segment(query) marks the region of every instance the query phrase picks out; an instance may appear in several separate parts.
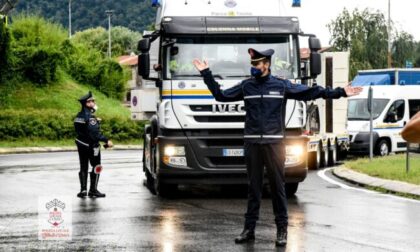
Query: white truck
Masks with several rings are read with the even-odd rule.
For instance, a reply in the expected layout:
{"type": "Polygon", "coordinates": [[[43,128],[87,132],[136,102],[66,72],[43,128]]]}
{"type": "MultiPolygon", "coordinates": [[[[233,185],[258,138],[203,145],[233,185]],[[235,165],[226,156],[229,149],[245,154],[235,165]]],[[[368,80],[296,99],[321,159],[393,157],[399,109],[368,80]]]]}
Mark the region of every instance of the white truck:
{"type": "MultiPolygon", "coordinates": [[[[322,99],[318,99],[307,103],[307,121],[305,128],[304,134],[308,135],[309,139],[308,148],[308,169],[316,170],[322,167],[333,166],[338,160],[346,157],[350,147],[350,142],[349,135],[346,128],[347,116],[347,99],[326,100],[322,99]]],[[[348,85],[349,71],[349,52],[323,52],[321,55],[322,69],[321,73],[317,78],[318,85],[334,88],[339,87],[344,87],[348,85]]]]}
{"type": "MultiPolygon", "coordinates": [[[[253,0],[156,0],[152,3],[157,9],[155,31],[147,33],[139,43],[139,74],[143,79],[143,86],[132,92],[132,118],[138,120],[149,119],[150,124],[146,125],[144,133],[143,169],[146,175],[147,182],[152,191],[162,196],[175,190],[178,184],[247,184],[247,178],[244,158],[243,141],[244,115],[243,102],[220,103],[215,100],[192,64],[193,58],[208,59],[214,75],[223,88],[228,88],[249,77],[250,62],[247,48],[263,49],[272,48],[276,51],[272,58],[272,74],[298,82],[315,78],[321,71],[320,42],[313,35],[305,35],[300,31],[298,18],[282,16],[280,0],[268,0],[257,6],[253,0]],[[306,66],[311,71],[302,71],[300,59],[299,39],[306,36],[311,49],[310,62],[306,66]],[[153,63],[153,71],[149,69],[153,63]]],[[[308,140],[317,138],[316,135],[309,136],[303,134],[307,119],[307,103],[296,101],[289,101],[286,107],[285,116],[287,124],[286,151],[286,191],[289,196],[297,191],[298,183],[303,181],[307,174],[308,140]]],[[[316,141],[324,146],[336,146],[335,142],[330,141],[316,141]]]]}
{"type": "Polygon", "coordinates": [[[387,155],[391,152],[398,152],[406,150],[407,143],[402,139],[401,134],[402,129],[412,116],[420,110],[420,69],[380,69],[378,70],[368,70],[360,71],[353,81],[353,85],[358,86],[365,86],[364,91],[357,96],[352,97],[348,99],[348,123],[347,128],[351,138],[350,147],[350,152],[357,153],[369,153],[370,133],[370,114],[368,110],[368,93],[369,85],[372,85],[373,95],[373,143],[375,155],[383,156],[387,155]]]}

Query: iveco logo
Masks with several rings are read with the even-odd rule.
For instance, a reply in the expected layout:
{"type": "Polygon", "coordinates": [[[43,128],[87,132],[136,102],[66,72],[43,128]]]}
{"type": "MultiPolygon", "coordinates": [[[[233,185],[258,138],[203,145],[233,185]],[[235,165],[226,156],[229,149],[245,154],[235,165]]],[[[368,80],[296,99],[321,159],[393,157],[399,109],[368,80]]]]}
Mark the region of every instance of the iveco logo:
{"type": "Polygon", "coordinates": [[[238,104],[213,104],[212,107],[212,112],[215,113],[219,112],[223,113],[228,112],[228,113],[241,112],[245,112],[244,109],[244,105],[238,104]]]}
{"type": "Polygon", "coordinates": [[[224,4],[225,4],[226,7],[231,8],[235,7],[237,4],[235,0],[226,0],[224,4]]]}

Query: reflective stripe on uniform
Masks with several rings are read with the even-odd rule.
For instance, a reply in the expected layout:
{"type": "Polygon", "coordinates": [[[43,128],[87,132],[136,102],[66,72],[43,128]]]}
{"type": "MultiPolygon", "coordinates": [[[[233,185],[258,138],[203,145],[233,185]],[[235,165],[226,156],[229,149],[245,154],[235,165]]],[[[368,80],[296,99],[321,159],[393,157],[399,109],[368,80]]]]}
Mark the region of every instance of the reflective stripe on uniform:
{"type": "Polygon", "coordinates": [[[259,95],[252,95],[248,96],[244,96],[244,99],[249,99],[264,98],[275,98],[279,99],[283,98],[283,95],[261,95],[263,96],[259,95]]]}
{"type": "Polygon", "coordinates": [[[283,135],[244,135],[244,138],[283,138],[283,135]]]}
{"type": "Polygon", "coordinates": [[[80,123],[85,124],[86,123],[84,119],[82,118],[76,117],[74,120],[75,123],[80,123]]]}
{"type": "Polygon", "coordinates": [[[88,147],[89,147],[89,144],[83,142],[77,139],[75,139],[77,142],[88,147]]]}
{"type": "Polygon", "coordinates": [[[244,135],[244,138],[259,138],[262,136],[260,135],[244,135]]]}

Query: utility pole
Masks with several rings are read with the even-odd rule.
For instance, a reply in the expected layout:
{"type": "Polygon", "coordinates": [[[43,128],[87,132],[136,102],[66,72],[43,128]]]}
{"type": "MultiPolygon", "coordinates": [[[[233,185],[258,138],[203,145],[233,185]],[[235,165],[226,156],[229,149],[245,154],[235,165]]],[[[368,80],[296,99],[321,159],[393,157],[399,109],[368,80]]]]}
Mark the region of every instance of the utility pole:
{"type": "Polygon", "coordinates": [[[112,10],[106,10],[106,14],[108,15],[108,57],[111,58],[111,28],[111,18],[113,15],[114,11],[112,10]]]}
{"type": "Polygon", "coordinates": [[[388,68],[391,68],[392,66],[392,61],[391,46],[392,48],[391,39],[391,0],[388,0],[388,25],[387,29],[388,35],[388,53],[387,58],[388,68]]]}
{"type": "Polygon", "coordinates": [[[69,0],[69,4],[68,6],[69,12],[68,10],[69,14],[69,37],[71,40],[72,34],[72,21],[71,16],[72,12],[71,14],[72,10],[72,0],[69,0]]]}

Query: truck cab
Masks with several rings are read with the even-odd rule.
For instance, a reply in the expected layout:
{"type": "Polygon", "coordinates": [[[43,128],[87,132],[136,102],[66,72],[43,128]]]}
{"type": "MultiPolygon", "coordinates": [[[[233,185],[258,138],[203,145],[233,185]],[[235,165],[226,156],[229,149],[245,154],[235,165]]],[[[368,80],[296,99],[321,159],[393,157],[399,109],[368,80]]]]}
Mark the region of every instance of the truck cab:
{"type": "MultiPolygon", "coordinates": [[[[144,87],[140,92],[140,99],[148,102],[142,106],[149,108],[150,124],[146,125],[143,137],[144,141],[143,168],[146,175],[148,185],[158,194],[162,195],[175,190],[178,184],[246,184],[247,180],[243,148],[244,110],[244,102],[219,103],[215,100],[192,63],[193,58],[207,59],[214,76],[223,89],[229,88],[250,77],[250,60],[247,52],[248,48],[263,49],[271,48],[275,50],[272,60],[271,75],[298,81],[303,77],[300,69],[299,39],[302,35],[297,17],[285,17],[280,14],[280,1],[271,1],[263,6],[255,6],[251,0],[229,1],[153,1],[157,9],[156,30],[143,38],[139,43],[139,73],[145,82],[154,82],[154,89],[144,87]],[[150,67],[152,57],[156,59],[153,76],[150,67]]],[[[306,122],[306,103],[291,101],[286,105],[286,118],[289,135],[286,139],[286,187],[290,195],[296,192],[298,183],[304,180],[307,174],[307,143],[310,139],[300,133],[306,122]]],[[[311,54],[310,77],[315,77],[320,70],[319,40],[310,35],[309,42],[312,50],[311,54]]]]}

